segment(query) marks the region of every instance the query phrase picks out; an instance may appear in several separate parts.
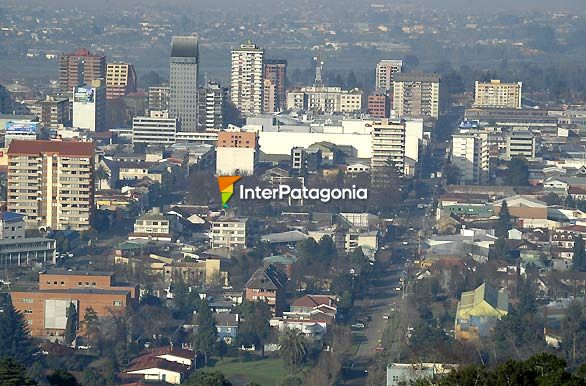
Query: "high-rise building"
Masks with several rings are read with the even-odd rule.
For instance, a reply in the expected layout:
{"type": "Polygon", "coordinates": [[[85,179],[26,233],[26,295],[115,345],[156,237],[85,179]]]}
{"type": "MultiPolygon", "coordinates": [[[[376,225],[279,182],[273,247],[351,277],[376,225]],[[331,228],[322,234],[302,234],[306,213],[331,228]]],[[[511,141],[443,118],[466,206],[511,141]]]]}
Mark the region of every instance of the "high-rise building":
{"type": "Polygon", "coordinates": [[[440,80],[440,76],[435,74],[399,73],[394,76],[393,91],[393,109],[398,117],[431,117],[437,119],[439,118],[440,80]]]}
{"type": "Polygon", "coordinates": [[[97,79],[88,84],[77,86],[73,88],[73,126],[92,131],[100,131],[106,129],[106,88],[103,79],[97,79]]]}
{"type": "Polygon", "coordinates": [[[134,66],[128,63],[107,63],[106,84],[106,99],[113,99],[128,95],[137,91],[137,78],[134,66]]]}
{"type": "Polygon", "coordinates": [[[488,184],[490,167],[490,151],[488,137],[488,133],[466,132],[461,132],[452,136],[452,165],[459,171],[458,184],[483,185],[488,184]]]}
{"type": "Polygon", "coordinates": [[[93,55],[86,49],[79,49],[72,53],[61,55],[60,59],[59,76],[59,82],[61,93],[69,93],[75,87],[85,83],[90,83],[97,79],[106,79],[106,57],[102,55],[93,55]]]}
{"type": "Polygon", "coordinates": [[[512,83],[503,83],[499,80],[492,80],[489,82],[475,82],[475,98],[474,107],[506,108],[521,109],[522,87],[522,82],[512,83]]]}
{"type": "Polygon", "coordinates": [[[263,74],[265,83],[264,93],[265,92],[264,98],[265,102],[264,109],[264,113],[271,113],[280,111],[286,109],[286,74],[287,60],[269,59],[264,60],[263,74]],[[267,80],[270,82],[269,89],[267,90],[267,80]],[[267,98],[267,91],[270,95],[267,98]]]}
{"type": "Polygon", "coordinates": [[[372,127],[372,145],[371,170],[374,178],[380,174],[381,170],[391,165],[395,167],[397,171],[406,175],[413,175],[415,165],[419,160],[419,149],[421,141],[423,137],[423,120],[411,120],[407,121],[399,119],[390,119],[384,118],[379,120],[374,121],[372,127]]]}
{"type": "Polygon", "coordinates": [[[170,64],[170,92],[169,115],[172,118],[177,118],[181,126],[181,130],[190,132],[197,131],[197,103],[198,81],[199,51],[199,46],[198,37],[194,36],[173,36],[172,41],[170,64]]]}
{"type": "Polygon", "coordinates": [[[61,125],[68,125],[70,122],[70,103],[68,98],[62,98],[50,96],[46,96],[45,100],[40,100],[35,103],[33,107],[36,110],[35,114],[39,116],[41,125],[48,128],[57,128],[61,125]]]}
{"type": "Polygon", "coordinates": [[[218,138],[216,152],[216,175],[253,175],[257,168],[259,157],[259,147],[257,134],[253,132],[232,132],[222,131],[218,133],[218,138]]]}
{"type": "Polygon", "coordinates": [[[367,109],[372,118],[377,119],[390,117],[390,99],[387,93],[379,91],[375,91],[368,96],[368,105],[367,109]]]}
{"type": "Polygon", "coordinates": [[[90,142],[46,141],[34,141],[12,140],[8,150],[8,186],[7,209],[12,212],[24,214],[28,229],[51,229],[56,230],[69,229],[77,231],[89,230],[94,207],[94,144],[90,142]]]}
{"type": "Polygon", "coordinates": [[[263,113],[263,89],[264,85],[263,76],[263,66],[264,50],[250,42],[243,44],[238,48],[232,50],[231,67],[231,87],[230,94],[232,103],[236,106],[243,115],[258,114],[263,113]]]}
{"type": "Polygon", "coordinates": [[[170,87],[166,86],[154,86],[148,88],[148,111],[169,111],[170,93],[170,87]]]}
{"type": "Polygon", "coordinates": [[[403,64],[402,60],[382,60],[377,63],[376,68],[376,79],[375,88],[382,91],[391,92],[393,91],[393,85],[395,74],[400,73],[402,70],[403,64]]]}
{"type": "Polygon", "coordinates": [[[228,90],[226,87],[222,87],[217,83],[213,82],[209,82],[206,86],[199,89],[198,94],[198,109],[199,129],[200,131],[211,130],[218,130],[224,128],[224,113],[226,106],[228,94],[228,90]]]}
{"type": "Polygon", "coordinates": [[[169,118],[166,111],[161,112],[151,111],[148,117],[133,117],[132,136],[132,144],[141,143],[148,145],[173,145],[176,141],[176,134],[179,128],[179,124],[177,118],[169,118]]]}

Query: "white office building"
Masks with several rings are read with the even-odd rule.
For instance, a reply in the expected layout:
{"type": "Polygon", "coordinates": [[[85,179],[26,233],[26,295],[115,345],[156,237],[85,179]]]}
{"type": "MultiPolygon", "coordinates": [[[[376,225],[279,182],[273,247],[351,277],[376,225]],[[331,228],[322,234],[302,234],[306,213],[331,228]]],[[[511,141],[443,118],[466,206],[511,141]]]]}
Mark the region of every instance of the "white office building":
{"type": "Polygon", "coordinates": [[[73,92],[73,126],[79,128],[94,131],[98,131],[106,129],[106,92],[105,81],[101,79],[97,79],[88,84],[81,86],[74,87],[73,92]]]}
{"type": "Polygon", "coordinates": [[[506,134],[506,159],[510,159],[514,157],[534,158],[536,155],[536,136],[531,131],[526,128],[515,128],[506,134]]]}
{"type": "Polygon", "coordinates": [[[458,184],[465,185],[483,185],[488,184],[490,168],[490,159],[488,133],[478,133],[461,131],[460,133],[453,136],[452,143],[452,165],[456,167],[459,172],[458,184]]]}
{"type": "Polygon", "coordinates": [[[143,143],[147,145],[168,145],[176,143],[176,134],[179,129],[179,123],[177,118],[169,118],[167,112],[151,111],[149,117],[133,117],[132,136],[132,144],[143,143]]]}
{"type": "Polygon", "coordinates": [[[419,149],[423,136],[423,120],[413,120],[409,121],[397,119],[388,119],[384,118],[373,122],[372,129],[372,146],[371,169],[374,173],[389,165],[389,160],[400,171],[406,175],[414,175],[415,171],[414,166],[419,160],[419,149]]]}

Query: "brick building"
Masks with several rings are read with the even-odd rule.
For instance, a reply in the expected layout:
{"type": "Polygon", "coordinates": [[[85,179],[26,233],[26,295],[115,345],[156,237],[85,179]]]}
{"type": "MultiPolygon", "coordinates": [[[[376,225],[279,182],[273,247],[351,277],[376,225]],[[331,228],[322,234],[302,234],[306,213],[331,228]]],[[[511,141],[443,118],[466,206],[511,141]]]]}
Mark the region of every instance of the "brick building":
{"type": "Polygon", "coordinates": [[[286,297],[286,284],[288,279],[286,274],[281,271],[271,264],[264,268],[260,268],[255,271],[245,286],[245,299],[252,301],[265,301],[270,305],[273,315],[280,316],[285,309],[286,297]]]}

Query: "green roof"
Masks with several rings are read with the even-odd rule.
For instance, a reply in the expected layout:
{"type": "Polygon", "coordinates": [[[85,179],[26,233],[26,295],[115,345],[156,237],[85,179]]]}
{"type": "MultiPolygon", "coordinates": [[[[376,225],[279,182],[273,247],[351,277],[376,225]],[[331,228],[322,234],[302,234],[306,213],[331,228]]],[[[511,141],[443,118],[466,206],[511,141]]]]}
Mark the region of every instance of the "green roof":
{"type": "Polygon", "coordinates": [[[282,264],[287,265],[295,263],[297,260],[296,256],[292,255],[286,255],[283,254],[279,255],[275,255],[267,257],[263,259],[263,262],[267,263],[271,263],[282,264]]]}
{"type": "Polygon", "coordinates": [[[126,241],[119,244],[118,245],[118,249],[123,250],[133,250],[140,249],[143,247],[140,244],[127,241],[126,241]]]}
{"type": "Polygon", "coordinates": [[[457,318],[467,319],[471,316],[488,316],[500,317],[507,314],[509,305],[508,300],[508,296],[506,292],[498,291],[491,287],[485,283],[484,283],[473,291],[463,292],[457,310],[457,318]]]}

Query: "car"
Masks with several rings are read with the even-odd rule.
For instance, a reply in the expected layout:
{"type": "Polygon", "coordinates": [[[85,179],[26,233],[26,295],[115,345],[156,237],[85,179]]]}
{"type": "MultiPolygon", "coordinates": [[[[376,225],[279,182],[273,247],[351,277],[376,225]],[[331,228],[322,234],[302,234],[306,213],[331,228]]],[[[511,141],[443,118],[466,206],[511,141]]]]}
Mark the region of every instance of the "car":
{"type": "Polygon", "coordinates": [[[401,291],[402,290],[401,287],[395,287],[395,291],[401,291]]]}
{"type": "Polygon", "coordinates": [[[351,325],[352,328],[357,329],[364,329],[365,327],[366,326],[362,323],[355,323],[351,325]]]}
{"type": "Polygon", "coordinates": [[[384,351],[384,347],[380,346],[377,346],[373,348],[372,351],[375,352],[382,352],[384,351]]]}
{"type": "Polygon", "coordinates": [[[407,245],[410,243],[406,240],[404,240],[403,243],[403,245],[407,245]]]}

